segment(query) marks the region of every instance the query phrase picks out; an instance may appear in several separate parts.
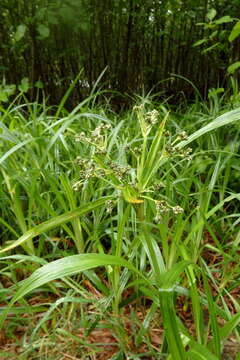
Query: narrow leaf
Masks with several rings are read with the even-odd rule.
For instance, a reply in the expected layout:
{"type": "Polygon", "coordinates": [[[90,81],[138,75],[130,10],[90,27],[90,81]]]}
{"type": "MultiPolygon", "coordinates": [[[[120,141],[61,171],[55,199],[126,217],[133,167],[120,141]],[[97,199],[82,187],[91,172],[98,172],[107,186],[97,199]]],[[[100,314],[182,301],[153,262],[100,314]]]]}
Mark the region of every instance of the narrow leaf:
{"type": "Polygon", "coordinates": [[[240,108],[236,108],[238,109],[233,110],[222,115],[218,117],[214,120],[205,126],[198,130],[188,137],[188,139],[180,142],[177,146],[177,147],[181,149],[182,148],[198,138],[206,133],[217,129],[221,127],[237,121],[240,120],[240,108]]]}
{"type": "Polygon", "coordinates": [[[93,202],[89,204],[53,218],[43,223],[38,225],[24,233],[21,237],[12,244],[5,248],[0,250],[0,253],[2,253],[13,249],[27,241],[37,236],[42,233],[52,229],[69,221],[77,217],[87,213],[93,210],[97,207],[104,204],[108,200],[112,199],[112,196],[107,196],[93,202]]]}

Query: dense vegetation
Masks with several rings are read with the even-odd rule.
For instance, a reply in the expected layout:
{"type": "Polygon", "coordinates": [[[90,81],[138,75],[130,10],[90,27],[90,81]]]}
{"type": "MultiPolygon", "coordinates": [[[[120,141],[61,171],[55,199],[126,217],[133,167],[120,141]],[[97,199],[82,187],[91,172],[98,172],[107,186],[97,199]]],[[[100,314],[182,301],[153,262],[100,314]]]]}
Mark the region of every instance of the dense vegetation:
{"type": "MultiPolygon", "coordinates": [[[[28,78],[30,84],[43,84],[46,92],[51,98],[51,103],[56,104],[79,72],[83,70],[70,102],[75,105],[87,95],[103,70],[107,67],[102,83],[105,89],[130,94],[144,90],[148,92],[151,88],[163,95],[173,97],[171,101],[175,103],[186,98],[190,99],[195,95],[192,86],[180,77],[187,78],[198,87],[203,97],[207,99],[208,91],[211,87],[227,88],[229,84],[229,76],[226,71],[230,65],[239,61],[240,44],[236,37],[240,31],[239,21],[240,7],[239,0],[84,0],[0,0],[0,54],[0,69],[8,84],[19,84],[23,78],[28,78]],[[234,27],[234,33],[229,37],[234,27]]],[[[120,95],[115,94],[115,104],[121,107],[123,100],[120,95]]],[[[31,95],[33,100],[35,94],[32,90],[31,95]]]]}
{"type": "Polygon", "coordinates": [[[240,360],[240,233],[239,226],[240,144],[239,39],[240,33],[239,0],[101,0],[0,0],[0,69],[2,81],[0,85],[0,359],[43,360],[83,359],[110,360],[240,360]]]}
{"type": "Polygon", "coordinates": [[[138,97],[134,109],[118,116],[107,107],[96,107],[96,95],[86,99],[69,113],[64,108],[65,97],[57,109],[37,102],[23,104],[20,97],[6,108],[1,108],[1,130],[0,179],[1,215],[0,219],[1,241],[4,247],[1,253],[1,325],[6,324],[1,332],[2,336],[1,358],[14,358],[20,350],[21,359],[104,359],[221,359],[234,359],[238,351],[240,313],[239,304],[239,140],[240,98],[236,96],[230,105],[222,105],[218,93],[210,103],[199,103],[173,111],[167,104],[155,103],[154,99],[138,97]]]}

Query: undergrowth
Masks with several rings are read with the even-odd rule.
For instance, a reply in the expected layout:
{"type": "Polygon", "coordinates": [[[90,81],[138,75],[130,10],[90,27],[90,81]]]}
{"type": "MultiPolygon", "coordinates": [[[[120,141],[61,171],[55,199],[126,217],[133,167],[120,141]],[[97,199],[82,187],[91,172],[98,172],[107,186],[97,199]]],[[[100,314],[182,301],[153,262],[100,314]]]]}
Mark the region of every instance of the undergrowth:
{"type": "Polygon", "coordinates": [[[239,245],[240,241],[239,220],[239,128],[240,111],[237,101],[227,103],[214,98],[207,103],[198,102],[184,109],[172,109],[167,104],[154,102],[151,98],[139,96],[133,109],[118,115],[108,107],[95,105],[95,95],[88,98],[69,113],[64,108],[68,93],[57,109],[37,102],[30,103],[18,98],[7,107],[0,107],[0,173],[1,287],[0,291],[1,313],[1,347],[0,358],[41,359],[207,359],[239,359],[239,329],[240,315],[239,292],[239,245]]]}

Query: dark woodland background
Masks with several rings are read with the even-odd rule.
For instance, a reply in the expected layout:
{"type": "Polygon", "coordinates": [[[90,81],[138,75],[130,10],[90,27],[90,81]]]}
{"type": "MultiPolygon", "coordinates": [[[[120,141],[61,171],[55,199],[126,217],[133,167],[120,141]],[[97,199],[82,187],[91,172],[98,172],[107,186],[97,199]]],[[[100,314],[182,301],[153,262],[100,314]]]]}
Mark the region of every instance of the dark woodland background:
{"type": "MultiPolygon", "coordinates": [[[[194,97],[194,88],[186,79],[190,80],[199,89],[202,96],[206,99],[209,88],[228,87],[229,76],[226,70],[229,65],[240,58],[240,43],[239,39],[230,43],[227,38],[234,24],[227,18],[238,18],[240,14],[240,0],[234,0],[33,0],[0,0],[0,75],[4,82],[10,84],[19,84],[22,78],[27,77],[32,85],[40,80],[43,84],[45,93],[49,95],[52,103],[57,103],[77,75],[82,70],[81,76],[76,84],[72,98],[73,105],[88,95],[102,71],[106,68],[101,80],[102,88],[126,94],[146,92],[152,89],[156,93],[172,97],[174,102],[194,97]],[[213,22],[224,16],[227,21],[213,22]],[[193,46],[198,40],[199,46],[193,46]]],[[[35,90],[31,90],[32,97],[35,90]]]]}

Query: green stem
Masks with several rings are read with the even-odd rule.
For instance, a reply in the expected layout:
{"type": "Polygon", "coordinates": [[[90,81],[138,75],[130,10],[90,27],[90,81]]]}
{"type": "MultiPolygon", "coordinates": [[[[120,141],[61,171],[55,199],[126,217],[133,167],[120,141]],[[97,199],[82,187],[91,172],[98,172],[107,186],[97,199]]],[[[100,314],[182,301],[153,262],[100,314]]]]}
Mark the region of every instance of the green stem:
{"type": "Polygon", "coordinates": [[[153,269],[158,286],[160,286],[162,274],[161,270],[159,266],[159,260],[156,255],[151,238],[148,234],[147,227],[145,222],[144,207],[144,203],[140,203],[142,204],[135,204],[135,208],[138,221],[139,219],[140,228],[139,226],[140,234],[142,234],[143,235],[144,241],[148,250],[148,252],[150,259],[149,259],[153,267],[153,269]]]}
{"type": "Polygon", "coordinates": [[[145,165],[146,152],[147,148],[147,137],[144,137],[143,144],[143,148],[142,148],[140,164],[138,168],[137,181],[138,179],[138,190],[140,193],[143,189],[142,185],[142,181],[143,173],[145,165]]]}

